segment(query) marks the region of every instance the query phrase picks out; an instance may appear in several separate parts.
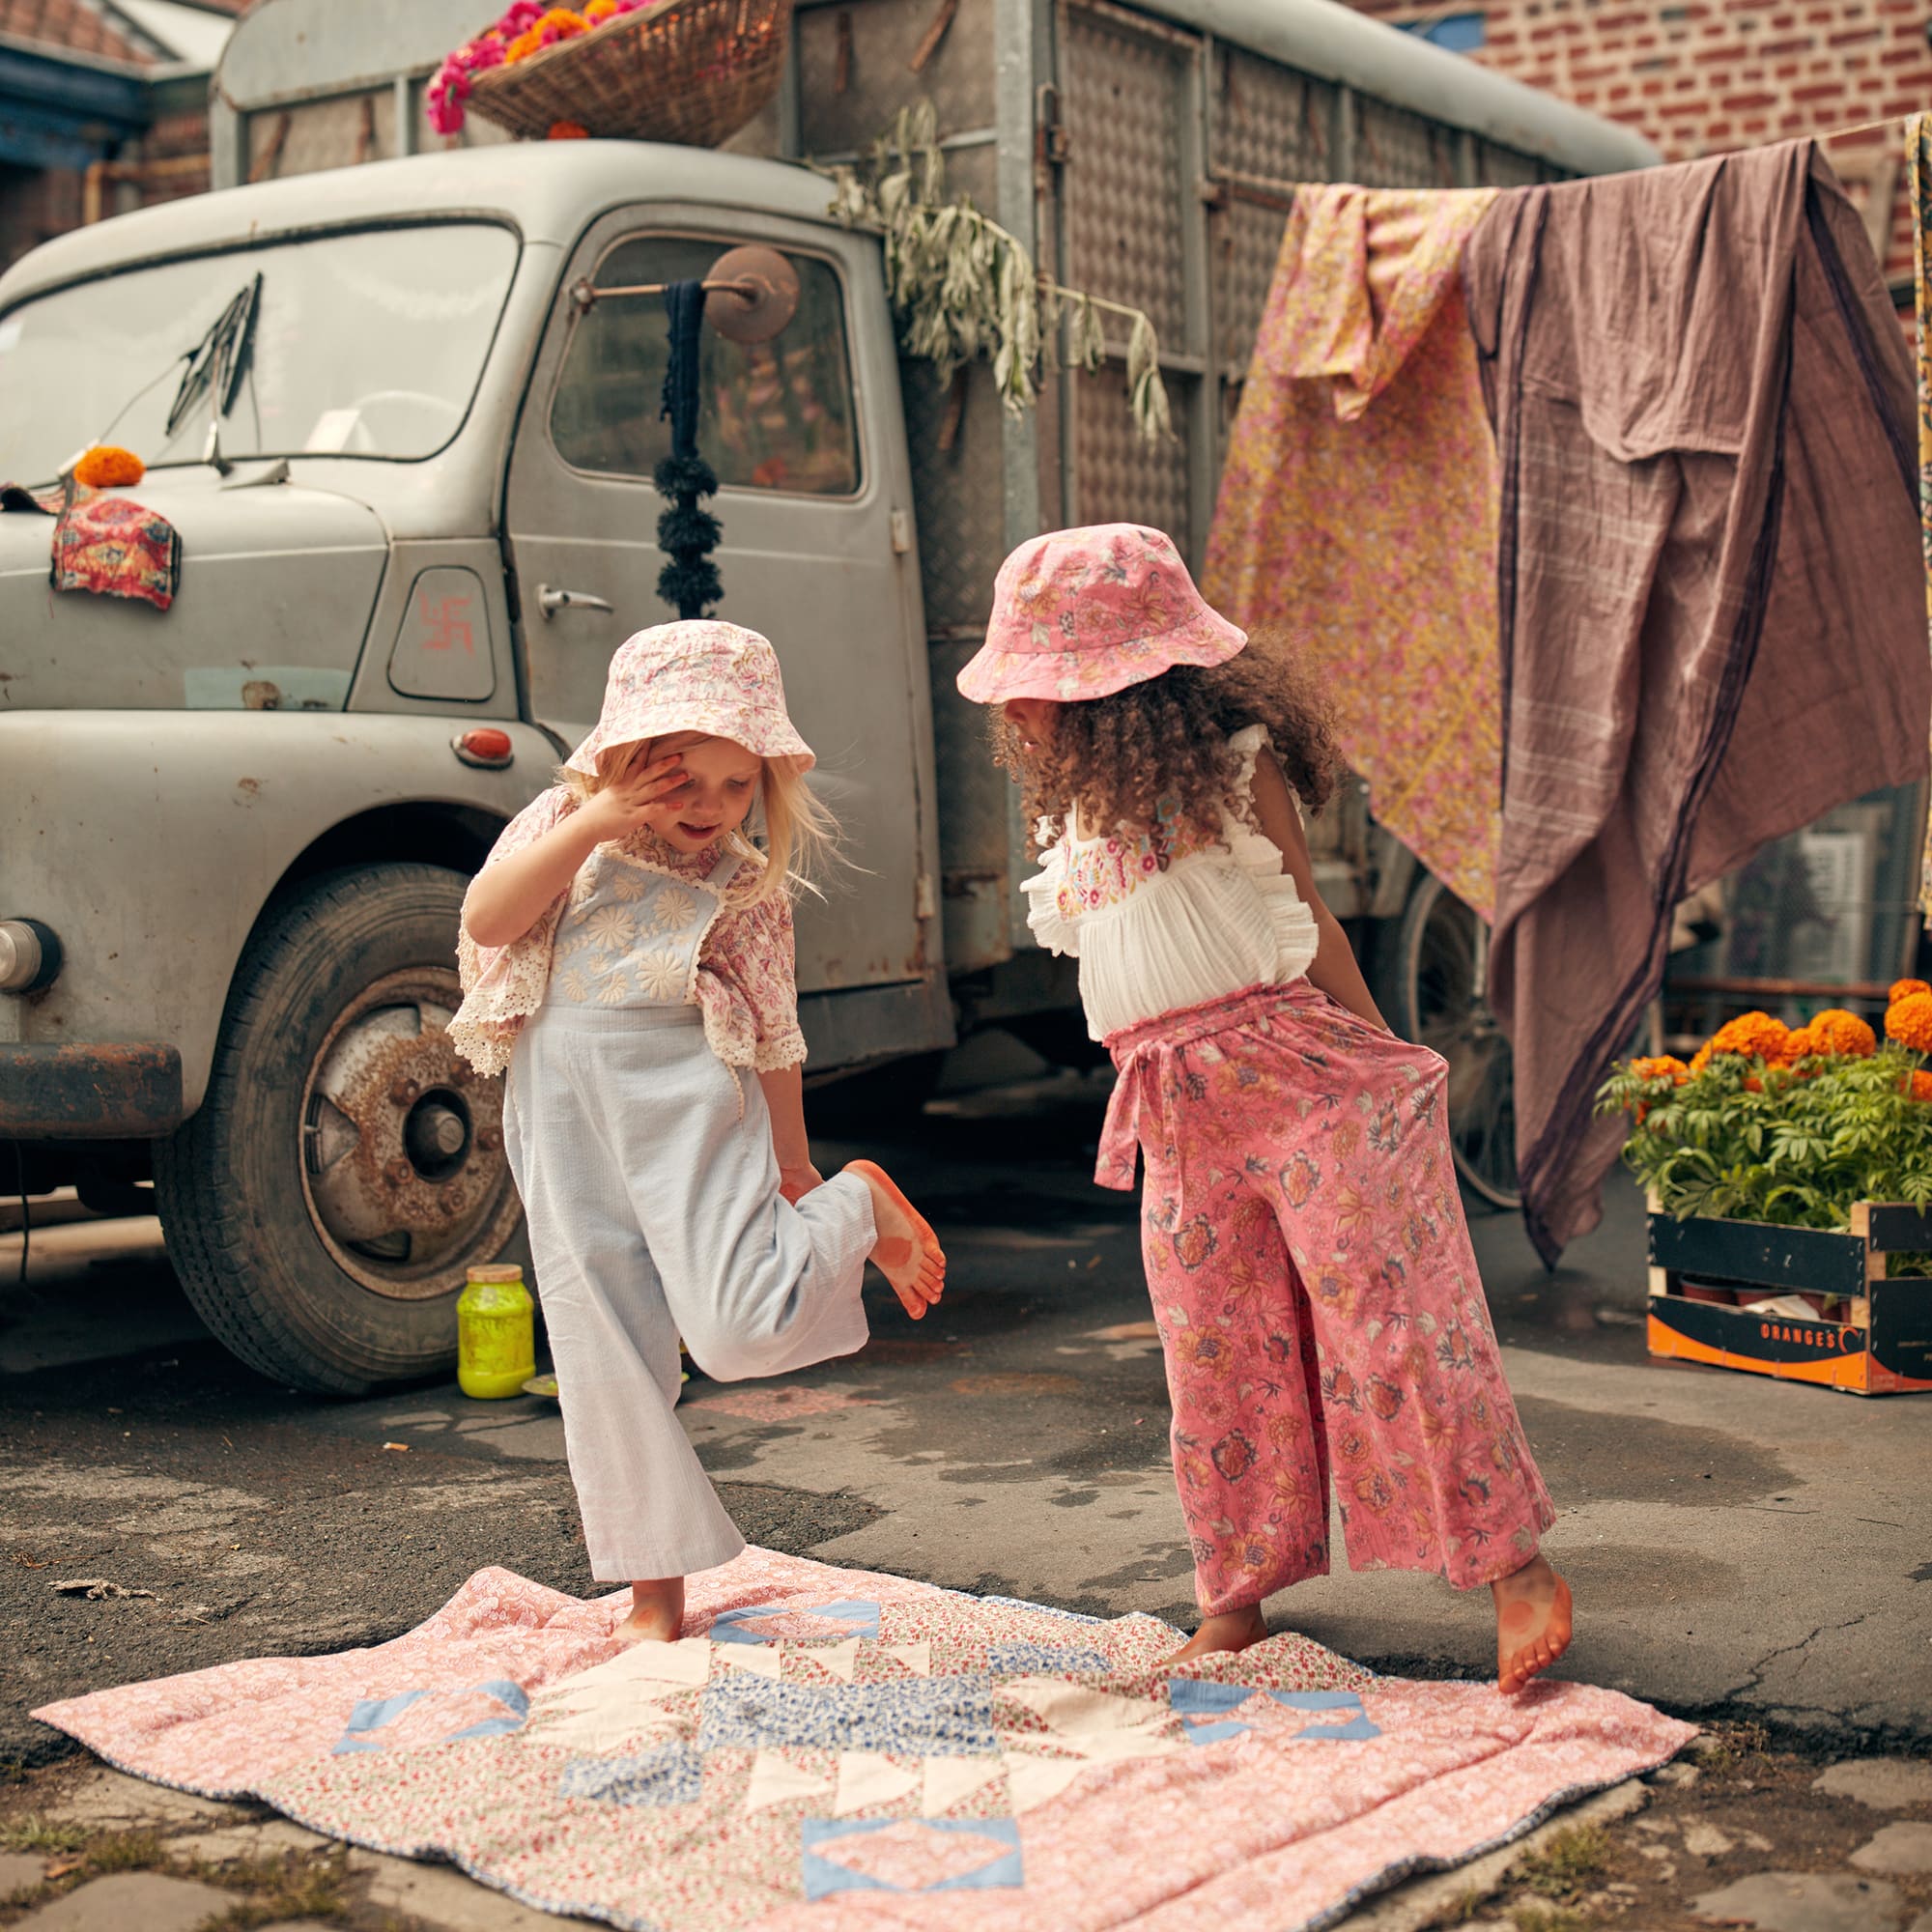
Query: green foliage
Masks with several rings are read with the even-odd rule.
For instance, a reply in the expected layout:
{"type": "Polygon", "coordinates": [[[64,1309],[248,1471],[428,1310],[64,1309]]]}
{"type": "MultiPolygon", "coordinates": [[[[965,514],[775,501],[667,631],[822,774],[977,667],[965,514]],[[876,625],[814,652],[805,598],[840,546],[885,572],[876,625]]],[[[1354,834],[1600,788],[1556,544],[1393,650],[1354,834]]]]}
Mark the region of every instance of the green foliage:
{"type": "Polygon", "coordinates": [[[1058,343],[1066,364],[1093,373],[1107,355],[1102,311],[1128,323],[1125,367],[1130,411],[1143,439],[1155,442],[1172,435],[1168,397],[1160,373],[1157,334],[1145,312],[1063,286],[1039,271],[1025,244],[961,196],[949,202],[934,107],[923,100],[901,110],[892,128],[878,137],[864,167],[840,166],[830,171],[836,191],[830,212],[845,226],[875,232],[882,238],[886,285],[905,353],[931,360],[944,384],[963,362],[988,359],[1006,409],[1019,414],[1036,402],[1041,362],[1056,363],[1058,343]]]}
{"type": "Polygon", "coordinates": [[[1581,1890],[1607,1864],[1611,1842],[1603,1828],[1593,1825],[1577,1825],[1556,1833],[1540,1849],[1525,1853],[1517,1863],[1516,1874],[1529,1889],[1547,1898],[1564,1899],[1581,1890]]]}
{"type": "MultiPolygon", "coordinates": [[[[1619,1065],[1598,1094],[1599,1114],[1627,1113],[1634,1123],[1622,1154],[1626,1163],[1675,1217],[1704,1216],[1846,1231],[1853,1204],[1866,1200],[1932,1209],[1932,1104],[1911,1097],[1912,1077],[1923,1057],[1890,1041],[1868,1058],[1820,1057],[1787,1067],[1735,1055],[1719,1055],[1680,1086],[1667,1074],[1646,1078],[1633,1063],[1619,1065]]],[[[1907,1272],[1894,1256],[1890,1272],[1907,1272]]]]}

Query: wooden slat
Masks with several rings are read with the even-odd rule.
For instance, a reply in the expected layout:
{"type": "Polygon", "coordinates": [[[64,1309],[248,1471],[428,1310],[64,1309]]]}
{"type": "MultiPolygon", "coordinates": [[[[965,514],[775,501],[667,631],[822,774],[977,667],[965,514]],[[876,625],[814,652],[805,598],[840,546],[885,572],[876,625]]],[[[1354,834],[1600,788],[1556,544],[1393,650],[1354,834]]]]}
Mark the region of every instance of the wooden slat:
{"type": "Polygon", "coordinates": [[[1804,1290],[1853,1296],[1864,1293],[1866,1286],[1866,1247],[1857,1236],[1826,1231],[1783,1228],[1768,1224],[1698,1218],[1682,1221],[1653,1214],[1649,1224],[1649,1261],[1653,1266],[1690,1274],[1781,1289],[1804,1290]]]}

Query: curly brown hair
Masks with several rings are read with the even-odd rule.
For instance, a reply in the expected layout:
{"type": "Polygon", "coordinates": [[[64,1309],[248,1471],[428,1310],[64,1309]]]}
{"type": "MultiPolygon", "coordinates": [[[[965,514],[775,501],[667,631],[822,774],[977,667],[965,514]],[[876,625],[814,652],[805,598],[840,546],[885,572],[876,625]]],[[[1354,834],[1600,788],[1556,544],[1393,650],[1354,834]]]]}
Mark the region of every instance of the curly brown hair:
{"type": "Polygon", "coordinates": [[[1228,741],[1244,726],[1260,723],[1305,810],[1318,811],[1331,795],[1341,764],[1330,700],[1290,642],[1278,635],[1257,634],[1235,658],[1214,668],[1179,666],[1104,697],[1061,704],[1051,741],[1029,750],[997,707],[993,715],[994,758],[1021,783],[1029,827],[1044,818],[1064,827],[1075,812],[1085,833],[1150,827],[1162,819],[1208,841],[1219,835],[1223,805],[1237,782],[1239,759],[1228,741]]]}

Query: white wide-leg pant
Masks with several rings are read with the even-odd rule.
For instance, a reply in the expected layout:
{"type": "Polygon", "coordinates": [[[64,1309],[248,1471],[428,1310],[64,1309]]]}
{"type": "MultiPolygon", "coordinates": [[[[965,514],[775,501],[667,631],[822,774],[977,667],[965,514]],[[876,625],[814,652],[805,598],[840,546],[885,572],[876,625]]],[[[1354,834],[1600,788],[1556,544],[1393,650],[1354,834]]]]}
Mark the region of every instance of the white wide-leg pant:
{"type": "Polygon", "coordinates": [[[869,1334],[860,1296],[865,1259],[877,1236],[868,1190],[857,1178],[838,1176],[794,1207],[782,1200],[766,1102],[754,1075],[739,1080],[709,1049],[696,1007],[593,1009],[562,1006],[542,1008],[521,1033],[509,1075],[504,1125],[507,1155],[528,1217],[537,1286],[559,1384],[568,1457],[594,1577],[606,1582],[685,1576],[731,1560],[746,1545],[710,1486],[673,1411],[680,1390],[679,1339],[704,1373],[721,1381],[775,1375],[859,1350],[869,1334]]]}

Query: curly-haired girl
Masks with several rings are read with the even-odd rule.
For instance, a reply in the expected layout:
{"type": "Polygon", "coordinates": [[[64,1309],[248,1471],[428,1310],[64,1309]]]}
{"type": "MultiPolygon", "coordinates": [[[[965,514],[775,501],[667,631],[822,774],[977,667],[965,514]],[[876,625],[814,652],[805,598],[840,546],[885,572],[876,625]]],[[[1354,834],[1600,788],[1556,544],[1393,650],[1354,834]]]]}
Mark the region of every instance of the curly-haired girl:
{"type": "Polygon", "coordinates": [[[1027,883],[1034,932],[1055,952],[1077,956],[1089,1025],[1120,1069],[1095,1179],[1130,1190],[1137,1146],[1145,1158],[1144,1256],[1173,1399],[1173,1460],[1195,1559],[1202,1626],[1177,1658],[1242,1649],[1266,1635],[1263,1600],[1303,1577],[1327,1572],[1328,1483],[1338,1483],[1351,1566],[1435,1569],[1460,1588],[1491,1584],[1497,1613],[1499,1689],[1512,1692],[1556,1661],[1571,1640],[1571,1593],[1537,1548],[1555,1517],[1505,1383],[1454,1179],[1443,1103],[1445,1062],[1388,1032],[1336,921],[1319,898],[1297,806],[1325,800],[1338,763],[1324,704],[1281,645],[1253,642],[1203,602],[1171,541],[1154,529],[1117,525],[1047,534],[1019,548],[1000,571],[987,642],[958,678],[967,698],[1001,707],[995,753],[1023,785],[1044,868],[1027,883]]]}

